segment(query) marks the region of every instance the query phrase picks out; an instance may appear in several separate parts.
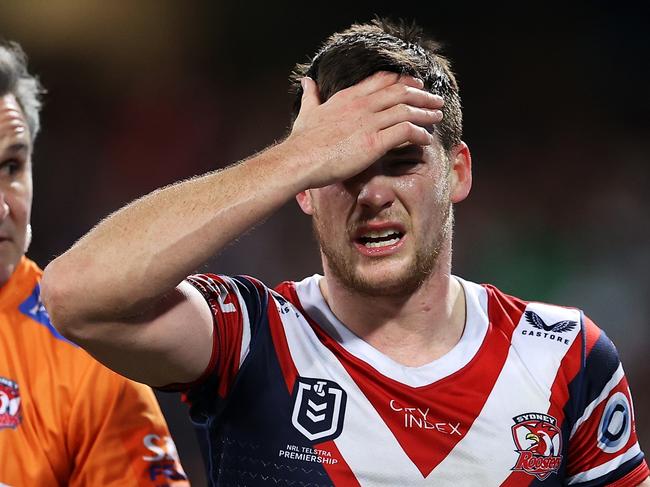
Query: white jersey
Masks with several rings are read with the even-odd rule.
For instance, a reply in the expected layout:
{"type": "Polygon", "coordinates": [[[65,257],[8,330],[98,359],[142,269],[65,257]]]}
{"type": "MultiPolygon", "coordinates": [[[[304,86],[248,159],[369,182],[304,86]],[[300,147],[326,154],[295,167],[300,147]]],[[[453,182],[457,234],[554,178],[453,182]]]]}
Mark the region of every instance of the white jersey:
{"type": "Polygon", "coordinates": [[[352,333],[330,310],[320,292],[316,275],[297,283],[285,282],[272,291],[253,278],[198,275],[188,279],[203,293],[215,317],[214,352],[209,368],[197,383],[173,386],[186,392],[192,417],[209,443],[210,479],[213,485],[410,486],[637,485],[650,473],[636,439],[631,396],[616,351],[604,333],[578,310],[538,303],[528,303],[504,294],[494,288],[460,280],[466,295],[467,321],[461,340],[445,356],[420,367],[401,366],[352,333]]]}

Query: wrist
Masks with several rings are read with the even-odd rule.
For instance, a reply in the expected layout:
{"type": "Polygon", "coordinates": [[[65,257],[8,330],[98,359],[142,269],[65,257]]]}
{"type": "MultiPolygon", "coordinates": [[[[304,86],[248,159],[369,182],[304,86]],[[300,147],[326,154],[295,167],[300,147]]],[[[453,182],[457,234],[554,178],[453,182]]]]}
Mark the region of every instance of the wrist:
{"type": "Polygon", "coordinates": [[[281,179],[281,184],[287,188],[292,194],[292,196],[304,190],[314,187],[311,172],[315,165],[309,158],[309,150],[300,146],[295,140],[289,137],[271,147],[265,151],[265,164],[270,165],[270,170],[281,179]]]}

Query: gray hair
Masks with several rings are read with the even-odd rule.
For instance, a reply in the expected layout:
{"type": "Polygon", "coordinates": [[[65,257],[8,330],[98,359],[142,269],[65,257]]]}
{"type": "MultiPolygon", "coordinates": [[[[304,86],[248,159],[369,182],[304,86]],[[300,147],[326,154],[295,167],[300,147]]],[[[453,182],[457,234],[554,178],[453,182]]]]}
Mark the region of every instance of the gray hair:
{"type": "Polygon", "coordinates": [[[27,57],[21,47],[15,42],[0,42],[0,97],[9,94],[14,95],[24,114],[29,127],[32,143],[35,139],[40,127],[40,120],[39,113],[42,105],[41,96],[45,91],[36,77],[29,74],[27,70],[27,57]]]}

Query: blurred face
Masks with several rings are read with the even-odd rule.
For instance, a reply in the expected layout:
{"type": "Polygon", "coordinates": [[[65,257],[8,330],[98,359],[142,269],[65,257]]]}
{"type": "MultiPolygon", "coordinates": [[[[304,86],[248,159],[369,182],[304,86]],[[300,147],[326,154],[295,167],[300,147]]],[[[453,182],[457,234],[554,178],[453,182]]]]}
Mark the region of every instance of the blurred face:
{"type": "Polygon", "coordinates": [[[12,274],[25,251],[28,244],[28,226],[30,219],[32,196],[31,154],[31,143],[29,129],[21,108],[13,95],[6,95],[0,98],[0,285],[4,285],[12,274]]]}
{"type": "Polygon", "coordinates": [[[458,191],[453,162],[437,143],[428,147],[408,146],[391,151],[362,173],[348,180],[322,188],[310,190],[298,197],[302,209],[312,215],[315,234],[320,245],[326,272],[330,273],[346,288],[371,296],[407,295],[415,291],[434,270],[441,250],[451,237],[452,221],[452,201],[459,201],[458,191]]]}

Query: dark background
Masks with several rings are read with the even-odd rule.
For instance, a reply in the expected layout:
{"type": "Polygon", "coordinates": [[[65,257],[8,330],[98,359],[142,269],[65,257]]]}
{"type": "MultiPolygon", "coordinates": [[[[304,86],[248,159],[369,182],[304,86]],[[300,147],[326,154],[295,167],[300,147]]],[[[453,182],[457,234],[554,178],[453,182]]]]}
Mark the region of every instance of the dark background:
{"type": "MultiPolygon", "coordinates": [[[[289,102],[287,77],[295,61],[305,61],[331,32],[371,18],[373,13],[418,20],[429,32],[444,41],[460,83],[465,115],[465,135],[474,159],[474,187],[469,199],[457,206],[454,273],[478,282],[489,282],[522,298],[582,307],[617,344],[633,391],[641,446],[650,449],[650,382],[648,362],[650,298],[650,180],[649,9],[647,2],[588,2],[504,4],[465,2],[288,2],[56,1],[3,2],[0,8],[0,36],[20,42],[30,56],[31,66],[48,90],[34,161],[35,187],[33,218],[34,241],[28,255],[43,266],[91,228],[97,221],[136,197],[165,184],[224,166],[265,147],[286,134],[289,102]]],[[[222,273],[250,273],[271,284],[321,271],[308,220],[293,202],[203,267],[222,273]]],[[[188,473],[197,485],[206,485],[193,434],[177,397],[160,398],[188,473]]]]}

